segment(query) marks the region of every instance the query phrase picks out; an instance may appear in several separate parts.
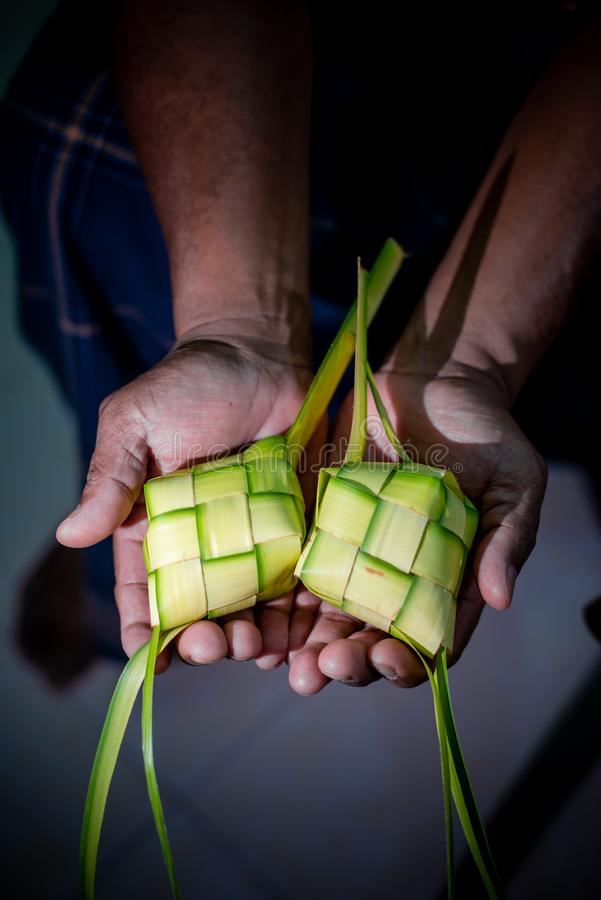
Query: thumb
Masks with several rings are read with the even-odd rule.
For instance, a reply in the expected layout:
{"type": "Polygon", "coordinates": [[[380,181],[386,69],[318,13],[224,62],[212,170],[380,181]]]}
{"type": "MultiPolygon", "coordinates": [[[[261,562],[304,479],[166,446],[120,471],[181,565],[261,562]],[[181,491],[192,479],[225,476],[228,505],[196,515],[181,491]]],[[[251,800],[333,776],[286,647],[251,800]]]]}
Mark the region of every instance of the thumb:
{"type": "Polygon", "coordinates": [[[95,450],[91,460],[84,489],[78,506],[58,527],[56,535],[58,541],[66,546],[78,548],[92,545],[110,536],[129,514],[145,480],[147,465],[147,445],[142,437],[131,430],[131,422],[110,403],[101,409],[95,450]]]}
{"type": "Polygon", "coordinates": [[[540,457],[537,461],[537,468],[525,473],[508,488],[491,487],[483,497],[481,528],[482,537],[475,557],[474,572],[478,587],[483,598],[492,608],[503,610],[510,605],[516,578],[535,545],[546,480],[546,468],[540,457]]]}

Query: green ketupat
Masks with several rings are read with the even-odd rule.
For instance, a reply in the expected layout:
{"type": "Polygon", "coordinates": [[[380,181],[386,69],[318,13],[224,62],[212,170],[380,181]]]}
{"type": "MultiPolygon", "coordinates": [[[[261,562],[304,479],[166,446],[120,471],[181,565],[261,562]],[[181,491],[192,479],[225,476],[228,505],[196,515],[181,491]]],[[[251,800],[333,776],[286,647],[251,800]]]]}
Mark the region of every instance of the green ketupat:
{"type": "Polygon", "coordinates": [[[354,412],[348,448],[343,466],[320,471],[313,528],[294,572],[310,591],[347,613],[407,643],[421,657],[432,688],[441,759],[447,844],[448,896],[454,897],[454,874],[451,796],[454,800],[463,829],[490,898],[504,896],[473,793],[457,735],[448,688],[446,654],[453,644],[457,598],[469,550],[477,530],[478,516],[475,506],[462,492],[452,471],[412,463],[397,438],[367,360],[367,276],[360,266],[356,334],[354,412]],[[368,382],[387,435],[400,459],[399,463],[364,462],[368,382]]]}
{"type": "MultiPolygon", "coordinates": [[[[126,665],[113,695],[99,743],[87,795],[81,839],[80,866],[83,895],[93,898],[98,847],[107,795],[123,737],[139,687],[143,681],[142,741],[149,796],[174,897],[180,897],[154,767],[152,740],[153,679],[157,655],[186,625],[204,617],[211,618],[253,606],[258,601],[279,597],[296,584],[294,571],[305,535],[304,501],[294,467],[326,410],[355,349],[356,303],[345,319],[316,376],[293,425],[286,435],[262,439],[236,456],[151,480],[144,486],[149,524],[144,543],[144,556],[147,570],[152,637],[126,665]]],[[[404,253],[394,241],[387,241],[370,274],[367,301],[370,322],[402,262],[404,253]]]]}
{"type": "Polygon", "coordinates": [[[338,468],[323,469],[320,474],[314,527],[296,567],[296,574],[312,592],[348,613],[399,638],[408,637],[425,655],[433,656],[443,644],[452,647],[456,599],[466,559],[477,526],[477,514],[473,505],[461,492],[451,472],[409,462],[393,465],[368,462],[346,464],[338,468]]]}
{"type": "Polygon", "coordinates": [[[240,455],[220,465],[206,463],[187,471],[149,481],[144,487],[149,524],[144,545],[148,577],[151,623],[164,630],[205,617],[211,618],[244,609],[260,601],[280,596],[295,585],[294,570],[305,535],[304,501],[297,476],[288,459],[285,437],[262,439],[240,455]]]}

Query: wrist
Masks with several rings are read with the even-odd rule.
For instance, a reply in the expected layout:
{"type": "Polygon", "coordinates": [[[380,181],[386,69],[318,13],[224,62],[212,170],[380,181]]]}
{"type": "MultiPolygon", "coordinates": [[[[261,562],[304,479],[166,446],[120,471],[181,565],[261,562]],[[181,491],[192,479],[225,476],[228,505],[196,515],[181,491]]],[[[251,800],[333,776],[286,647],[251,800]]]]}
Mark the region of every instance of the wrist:
{"type": "Polygon", "coordinates": [[[249,318],[240,317],[231,319],[212,319],[193,326],[177,336],[172,352],[178,352],[188,349],[200,352],[221,347],[241,358],[255,362],[268,363],[287,367],[292,371],[309,372],[311,368],[310,349],[308,345],[309,337],[299,330],[295,339],[287,340],[274,326],[274,322],[264,318],[249,318]]]}
{"type": "Polygon", "coordinates": [[[457,341],[450,358],[443,364],[440,374],[444,377],[463,377],[479,383],[490,393],[494,394],[498,403],[504,408],[509,410],[513,404],[518,394],[522,384],[522,379],[517,380],[511,366],[502,364],[503,356],[495,353],[493,349],[482,342],[472,340],[466,336],[461,336],[457,341]]]}
{"type": "Polygon", "coordinates": [[[173,308],[175,333],[179,342],[191,335],[195,339],[209,338],[237,341],[264,341],[289,357],[294,365],[310,365],[310,313],[306,267],[302,262],[303,252],[297,252],[295,256],[273,252],[269,251],[245,254],[239,250],[237,257],[220,252],[209,261],[206,257],[200,268],[197,263],[191,270],[177,265],[172,256],[173,308]]]}
{"type": "Polygon", "coordinates": [[[510,410],[522,384],[512,377],[511,367],[503,364],[494,352],[482,342],[470,338],[466,335],[459,335],[450,351],[439,341],[424,333],[422,323],[414,320],[410,324],[385,361],[381,371],[416,377],[424,381],[438,379],[465,380],[476,384],[490,396],[496,404],[510,410]]]}
{"type": "Polygon", "coordinates": [[[241,350],[247,349],[258,352],[274,360],[294,366],[311,368],[311,346],[309,313],[307,305],[300,296],[274,309],[258,309],[256,303],[223,300],[220,294],[219,299],[208,302],[200,301],[193,305],[194,310],[184,316],[175,314],[178,304],[174,304],[176,347],[193,342],[202,341],[223,342],[241,350]]]}

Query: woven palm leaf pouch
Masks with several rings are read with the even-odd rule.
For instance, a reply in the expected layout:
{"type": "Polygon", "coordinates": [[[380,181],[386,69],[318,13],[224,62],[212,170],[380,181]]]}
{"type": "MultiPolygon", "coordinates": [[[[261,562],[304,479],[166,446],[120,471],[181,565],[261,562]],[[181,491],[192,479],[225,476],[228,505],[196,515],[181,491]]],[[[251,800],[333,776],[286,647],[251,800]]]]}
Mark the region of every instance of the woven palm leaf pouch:
{"type": "Polygon", "coordinates": [[[350,615],[404,642],[420,657],[431,685],[440,748],[447,844],[447,870],[449,898],[455,894],[452,800],[489,897],[500,898],[503,892],[461,750],[451,704],[447,667],[447,651],[452,649],[458,593],[478,522],[477,508],[464,494],[451,470],[417,464],[409,458],[396,435],[367,360],[367,274],[359,267],[353,420],[345,460],[340,467],[320,470],[313,526],[294,573],[311,592],[350,615]],[[397,463],[365,461],[368,385],[387,436],[399,459],[397,463]]]}

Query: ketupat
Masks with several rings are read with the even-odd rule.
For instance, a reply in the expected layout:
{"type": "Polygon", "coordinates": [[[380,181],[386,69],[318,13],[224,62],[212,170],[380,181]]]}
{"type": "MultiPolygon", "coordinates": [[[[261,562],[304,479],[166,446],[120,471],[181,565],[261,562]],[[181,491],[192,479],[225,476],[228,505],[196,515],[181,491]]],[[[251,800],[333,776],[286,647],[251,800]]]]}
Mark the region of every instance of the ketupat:
{"type": "MultiPolygon", "coordinates": [[[[83,895],[93,897],[98,846],[106,801],[121,742],[136,697],[143,680],[142,741],[149,796],[174,897],[180,897],[159,794],[152,751],[152,704],[153,680],[157,654],[188,624],[204,617],[214,617],[252,606],[256,601],[279,597],[295,584],[294,570],[305,534],[304,503],[294,466],[326,410],[355,349],[356,303],[348,314],[328,352],[287,435],[262,439],[238,455],[151,480],[144,486],[149,525],[144,544],[144,556],[149,578],[149,597],[152,637],[126,665],[113,695],[98,746],[87,795],[81,837],[80,866],[83,895]]],[[[371,320],[403,260],[404,253],[395,241],[388,239],[369,276],[366,316],[371,320]]]]}
{"type": "Polygon", "coordinates": [[[447,842],[448,894],[454,896],[453,830],[451,800],[452,795],[466,837],[490,898],[502,898],[503,890],[487,840],[460,747],[450,701],[446,657],[447,649],[452,649],[457,598],[467,558],[479,522],[476,508],[461,490],[452,471],[412,463],[396,436],[367,360],[367,276],[359,264],[353,420],[344,465],[320,471],[313,527],[294,574],[316,595],[362,621],[376,627],[405,642],[419,655],[431,684],[440,749],[447,842]],[[398,463],[363,462],[366,440],[368,383],[387,435],[400,459],[398,463]],[[437,659],[432,665],[425,657],[437,659]]]}
{"type": "Polygon", "coordinates": [[[151,623],[165,630],[206,616],[210,618],[247,608],[259,600],[273,599],[291,589],[295,582],[293,572],[305,535],[304,501],[296,473],[289,461],[285,438],[275,437],[260,440],[234,460],[218,466],[208,463],[188,471],[150,481],[144,486],[149,523],[144,543],[148,576],[151,623]]]}
{"type": "Polygon", "coordinates": [[[474,535],[477,519],[475,508],[462,494],[451,472],[405,461],[397,465],[368,462],[346,464],[338,468],[322,469],[319,479],[315,524],[295,572],[312,592],[346,612],[399,638],[408,637],[428,656],[434,656],[442,644],[450,649],[452,643],[456,598],[468,551],[474,535]]]}

